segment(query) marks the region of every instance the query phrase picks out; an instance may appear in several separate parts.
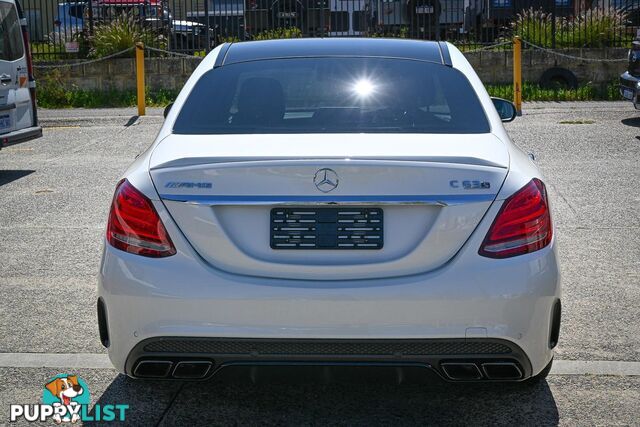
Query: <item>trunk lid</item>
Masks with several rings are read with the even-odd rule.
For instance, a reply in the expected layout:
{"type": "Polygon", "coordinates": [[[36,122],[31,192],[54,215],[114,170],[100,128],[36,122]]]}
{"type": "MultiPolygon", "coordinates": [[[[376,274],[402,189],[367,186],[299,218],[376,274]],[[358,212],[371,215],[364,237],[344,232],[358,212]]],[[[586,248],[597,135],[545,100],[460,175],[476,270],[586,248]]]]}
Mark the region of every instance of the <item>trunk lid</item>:
{"type": "Polygon", "coordinates": [[[211,265],[232,273],[288,279],[337,280],[398,276],[421,273],[438,268],[454,256],[475,229],[494,199],[506,176],[509,159],[506,146],[493,135],[394,135],[391,143],[388,134],[357,134],[343,135],[312,134],[308,135],[261,135],[169,136],[156,146],[150,160],[151,176],[163,202],[182,231],[198,253],[211,265]],[[336,222],[346,222],[350,235],[332,235],[341,242],[359,242],[364,244],[330,249],[319,249],[324,220],[335,233],[336,222]],[[294,249],[277,243],[295,242],[294,249]],[[299,242],[311,242],[303,250],[299,242]]]}

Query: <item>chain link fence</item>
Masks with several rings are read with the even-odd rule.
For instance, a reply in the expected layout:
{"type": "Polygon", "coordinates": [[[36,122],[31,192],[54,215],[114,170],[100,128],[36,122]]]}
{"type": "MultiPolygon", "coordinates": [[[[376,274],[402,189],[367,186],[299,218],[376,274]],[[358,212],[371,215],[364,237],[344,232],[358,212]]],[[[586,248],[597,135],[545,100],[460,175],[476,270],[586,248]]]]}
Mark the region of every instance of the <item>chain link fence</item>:
{"type": "MultiPolygon", "coordinates": [[[[629,47],[640,25],[640,0],[319,0],[22,0],[29,26],[32,53],[36,60],[60,60],[99,57],[123,50],[134,39],[142,41],[151,48],[187,55],[202,55],[222,42],[292,37],[395,37],[451,41],[466,51],[474,51],[506,41],[517,35],[523,39],[525,46],[543,49],[629,47]]],[[[160,55],[158,51],[149,50],[147,54],[160,55]]],[[[506,42],[502,48],[510,48],[506,42]]]]}

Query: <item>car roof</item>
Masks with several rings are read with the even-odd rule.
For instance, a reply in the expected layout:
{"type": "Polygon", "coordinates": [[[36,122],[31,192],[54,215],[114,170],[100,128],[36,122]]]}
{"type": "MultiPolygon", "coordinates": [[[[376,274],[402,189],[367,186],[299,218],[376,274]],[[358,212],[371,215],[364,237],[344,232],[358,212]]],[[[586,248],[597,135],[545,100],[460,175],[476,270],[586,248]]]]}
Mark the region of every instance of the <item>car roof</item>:
{"type": "Polygon", "coordinates": [[[408,59],[432,62],[451,66],[451,61],[446,43],[442,42],[399,39],[367,38],[302,38],[298,39],[287,39],[233,43],[223,46],[215,66],[221,66],[235,63],[260,60],[292,58],[327,57],[370,57],[408,59]]]}

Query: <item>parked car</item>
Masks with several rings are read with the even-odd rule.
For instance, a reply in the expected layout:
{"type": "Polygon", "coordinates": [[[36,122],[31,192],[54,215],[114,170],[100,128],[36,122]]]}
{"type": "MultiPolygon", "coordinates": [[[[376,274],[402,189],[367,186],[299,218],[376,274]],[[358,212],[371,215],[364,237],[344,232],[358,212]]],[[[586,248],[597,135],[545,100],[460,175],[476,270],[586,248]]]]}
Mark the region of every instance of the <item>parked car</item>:
{"type": "Polygon", "coordinates": [[[243,40],[245,37],[245,26],[244,17],[245,11],[244,4],[244,0],[206,0],[198,10],[190,10],[186,12],[186,17],[190,20],[198,22],[213,29],[210,33],[215,40],[215,44],[219,44],[221,39],[239,39],[243,40]]]}
{"type": "Polygon", "coordinates": [[[399,39],[359,38],[277,40],[223,44],[210,53],[193,73],[172,106],[153,145],[132,164],[116,186],[108,222],[99,276],[98,322],[101,338],[116,369],[136,378],[202,379],[234,364],[325,364],[420,366],[452,381],[520,381],[544,377],[550,370],[560,325],[560,288],[558,263],[548,198],[541,173],[529,157],[512,143],[501,122],[515,119],[515,107],[508,101],[490,98],[468,61],[453,44],[399,39]]]}
{"type": "MultiPolygon", "coordinates": [[[[95,25],[109,22],[121,15],[126,14],[140,20],[140,25],[151,29],[155,32],[166,36],[172,49],[181,50],[181,49],[190,50],[204,49],[212,43],[207,39],[206,29],[203,24],[191,21],[174,19],[171,11],[166,2],[161,0],[92,0],[90,9],[88,1],[74,1],[59,3],[57,14],[54,23],[57,29],[52,36],[56,37],[61,40],[71,40],[75,34],[83,32],[88,26],[91,19],[95,25]]],[[[213,30],[210,37],[213,39],[213,30]]]]}
{"type": "Polygon", "coordinates": [[[72,2],[66,2],[58,3],[56,15],[54,20],[55,32],[65,32],[71,35],[82,31],[84,27],[85,14],[87,11],[86,5],[87,5],[86,1],[74,1],[72,2]]]}
{"type": "Polygon", "coordinates": [[[620,77],[620,95],[627,100],[632,101],[635,108],[640,110],[640,29],[635,39],[632,43],[632,45],[628,55],[629,60],[627,70],[620,77]]]}
{"type": "Polygon", "coordinates": [[[0,0],[0,33],[2,37],[2,43],[0,43],[0,148],[31,140],[42,136],[42,130],[38,123],[35,93],[35,80],[33,76],[32,61],[29,48],[27,24],[20,3],[15,0],[0,0]]]}
{"type": "Polygon", "coordinates": [[[178,20],[174,19],[171,21],[170,38],[169,42],[171,48],[174,50],[204,50],[213,46],[214,32],[212,29],[208,35],[206,31],[206,26],[202,23],[184,20],[178,20]]]}

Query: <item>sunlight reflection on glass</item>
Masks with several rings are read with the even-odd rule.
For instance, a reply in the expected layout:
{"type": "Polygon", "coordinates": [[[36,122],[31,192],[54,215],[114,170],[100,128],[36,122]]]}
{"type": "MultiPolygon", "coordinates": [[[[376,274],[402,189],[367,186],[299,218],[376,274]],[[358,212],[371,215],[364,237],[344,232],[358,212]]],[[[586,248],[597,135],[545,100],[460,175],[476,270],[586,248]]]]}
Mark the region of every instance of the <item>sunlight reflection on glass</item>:
{"type": "Polygon", "coordinates": [[[368,97],[374,92],[375,88],[372,82],[367,79],[360,79],[353,85],[353,90],[357,96],[362,97],[368,97]]]}

